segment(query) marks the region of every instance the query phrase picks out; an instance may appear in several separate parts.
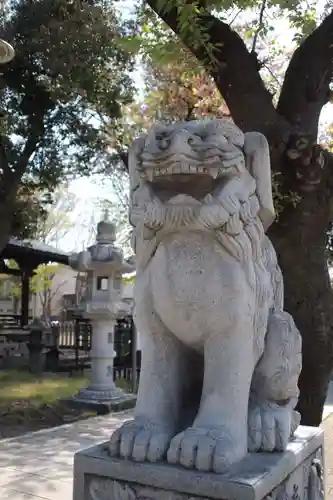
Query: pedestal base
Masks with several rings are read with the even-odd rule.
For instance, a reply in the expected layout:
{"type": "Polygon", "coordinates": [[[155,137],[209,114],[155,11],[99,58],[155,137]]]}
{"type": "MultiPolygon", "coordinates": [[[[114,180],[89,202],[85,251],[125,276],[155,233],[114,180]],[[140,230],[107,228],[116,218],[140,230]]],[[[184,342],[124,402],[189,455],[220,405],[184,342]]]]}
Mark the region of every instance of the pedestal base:
{"type": "Polygon", "coordinates": [[[104,444],[80,451],[74,457],[74,500],[206,500],[210,499],[233,500],[324,500],[323,455],[323,431],[317,428],[299,427],[294,438],[284,453],[270,453],[250,454],[225,474],[204,473],[164,464],[136,463],[130,461],[111,459],[108,455],[104,444]]]}
{"type": "Polygon", "coordinates": [[[124,393],[121,389],[116,387],[106,390],[98,390],[91,387],[86,388],[81,390],[67,402],[72,406],[88,409],[95,411],[99,414],[106,414],[112,411],[119,411],[128,409],[134,407],[136,402],[136,395],[124,393]]]}

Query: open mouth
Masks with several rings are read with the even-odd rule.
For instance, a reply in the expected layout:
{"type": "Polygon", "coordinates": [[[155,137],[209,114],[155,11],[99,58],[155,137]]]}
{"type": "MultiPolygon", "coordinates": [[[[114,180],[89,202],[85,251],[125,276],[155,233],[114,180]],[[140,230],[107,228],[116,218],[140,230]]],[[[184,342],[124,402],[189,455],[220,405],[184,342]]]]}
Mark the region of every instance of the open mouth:
{"type": "Polygon", "coordinates": [[[241,154],[239,150],[225,151],[221,156],[221,152],[214,149],[205,154],[198,157],[181,153],[156,157],[148,154],[142,155],[141,160],[140,175],[146,181],[148,181],[154,194],[164,202],[171,198],[180,194],[188,195],[200,201],[204,199],[207,194],[214,194],[215,190],[228,182],[230,178],[240,174],[240,158],[241,154]]]}
{"type": "Polygon", "coordinates": [[[151,182],[162,177],[166,177],[182,175],[209,175],[213,180],[233,173],[239,162],[240,152],[237,150],[223,153],[223,155],[214,149],[205,154],[196,157],[185,154],[174,154],[166,156],[160,155],[158,159],[150,155],[142,155],[141,162],[141,176],[151,182]]]}
{"type": "Polygon", "coordinates": [[[224,182],[223,178],[213,178],[206,170],[194,173],[164,173],[154,176],[150,184],[154,193],[161,201],[166,202],[171,198],[178,195],[183,194],[190,196],[200,201],[208,194],[212,194],[218,186],[220,186],[224,182]]]}
{"type": "Polygon", "coordinates": [[[230,171],[230,167],[220,166],[194,166],[188,163],[175,163],[167,167],[162,166],[153,168],[148,168],[144,170],[145,174],[151,183],[154,179],[164,178],[172,176],[177,176],[181,174],[186,175],[190,174],[191,175],[195,174],[198,175],[207,175],[215,179],[221,176],[226,174],[230,171]]]}

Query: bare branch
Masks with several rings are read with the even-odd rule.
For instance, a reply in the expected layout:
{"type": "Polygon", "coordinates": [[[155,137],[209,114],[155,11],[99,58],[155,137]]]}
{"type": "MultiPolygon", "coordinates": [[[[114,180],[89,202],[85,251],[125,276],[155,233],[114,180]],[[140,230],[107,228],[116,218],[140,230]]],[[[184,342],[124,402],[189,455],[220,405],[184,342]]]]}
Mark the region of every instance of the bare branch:
{"type": "Polygon", "coordinates": [[[319,116],[322,108],[329,100],[330,92],[329,84],[332,80],[333,66],[333,10],[313,32],[310,36],[306,38],[300,46],[294,53],[286,73],[277,109],[277,111],[291,123],[295,129],[311,134],[314,139],[317,137],[319,116]]]}
{"type": "Polygon", "coordinates": [[[230,26],[234,23],[238,16],[242,13],[244,9],[242,8],[240,9],[238,9],[236,13],[231,19],[229,22],[229,26],[230,26]]]}
{"type": "Polygon", "coordinates": [[[251,51],[251,53],[255,54],[256,52],[256,46],[259,35],[261,30],[263,26],[263,18],[266,6],[266,0],[263,0],[260,10],[259,17],[258,27],[254,35],[251,51]]]}
{"type": "Polygon", "coordinates": [[[266,63],[263,63],[263,67],[267,70],[274,80],[278,85],[280,87],[281,87],[281,83],[279,79],[271,69],[266,63]]]}

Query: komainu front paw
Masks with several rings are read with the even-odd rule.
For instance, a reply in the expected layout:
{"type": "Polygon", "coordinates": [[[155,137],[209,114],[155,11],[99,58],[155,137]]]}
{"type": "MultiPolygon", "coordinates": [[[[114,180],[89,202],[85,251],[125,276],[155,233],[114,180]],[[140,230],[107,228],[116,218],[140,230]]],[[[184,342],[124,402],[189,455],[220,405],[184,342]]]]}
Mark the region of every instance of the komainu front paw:
{"type": "Polygon", "coordinates": [[[293,405],[289,403],[283,406],[277,404],[272,402],[263,402],[256,405],[250,405],[248,417],[248,452],[267,451],[284,451],[292,435],[298,426],[300,419],[299,414],[293,410],[293,405]]]}
{"type": "Polygon", "coordinates": [[[164,459],[171,440],[174,434],[171,430],[159,424],[143,419],[138,418],[134,420],[126,422],[112,434],[108,448],[109,456],[135,460],[139,462],[147,461],[156,462],[164,459]]]}
{"type": "Polygon", "coordinates": [[[213,471],[219,473],[226,472],[232,464],[243,458],[244,454],[242,447],[238,445],[237,441],[232,439],[222,430],[211,430],[192,427],[175,436],[171,442],[167,455],[167,459],[170,464],[181,465],[187,468],[194,468],[203,471],[213,471]]]}

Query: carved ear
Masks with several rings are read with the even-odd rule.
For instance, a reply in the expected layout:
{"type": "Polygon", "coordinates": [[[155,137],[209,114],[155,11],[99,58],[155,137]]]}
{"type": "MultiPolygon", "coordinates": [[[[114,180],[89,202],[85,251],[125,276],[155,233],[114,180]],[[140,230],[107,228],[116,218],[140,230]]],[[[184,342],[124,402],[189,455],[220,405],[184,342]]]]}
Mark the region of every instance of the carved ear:
{"type": "Polygon", "coordinates": [[[275,213],[273,201],[270,162],[269,147],[266,138],[262,134],[255,132],[244,133],[244,150],[247,169],[256,181],[256,194],[257,194],[260,206],[259,215],[265,231],[268,229],[275,219],[275,213]]]}
{"type": "Polygon", "coordinates": [[[138,138],[134,140],[129,150],[128,157],[128,161],[130,184],[130,190],[131,194],[134,189],[140,184],[140,177],[139,173],[140,169],[140,155],[144,147],[147,135],[143,135],[138,138]]]}

